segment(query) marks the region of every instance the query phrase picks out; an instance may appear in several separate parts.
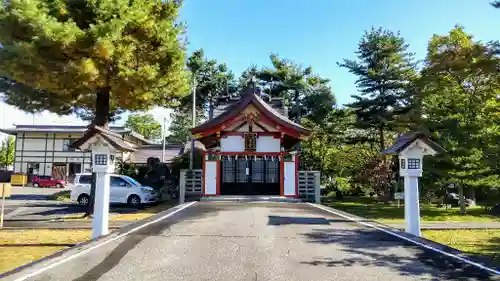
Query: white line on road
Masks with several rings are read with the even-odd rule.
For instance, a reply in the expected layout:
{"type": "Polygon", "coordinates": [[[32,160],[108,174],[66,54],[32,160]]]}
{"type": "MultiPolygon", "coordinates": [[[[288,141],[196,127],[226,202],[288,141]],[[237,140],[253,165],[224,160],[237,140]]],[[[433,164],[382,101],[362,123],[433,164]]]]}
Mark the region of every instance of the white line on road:
{"type": "Polygon", "coordinates": [[[76,258],[88,252],[98,248],[118,239],[119,239],[134,232],[150,225],[158,222],[179,212],[191,206],[198,201],[194,201],[178,209],[159,218],[149,222],[145,223],[134,228],[122,234],[116,236],[84,250],[73,255],[50,264],[45,267],[28,274],[17,279],[14,281],[22,281],[37,275],[44,272],[49,269],[53,268],[76,258]]]}
{"type": "Polygon", "coordinates": [[[500,271],[494,269],[481,264],[459,256],[452,254],[431,246],[412,239],[404,236],[397,233],[377,226],[369,223],[364,222],[358,219],[350,217],[345,215],[323,207],[319,205],[311,203],[307,203],[310,205],[328,212],[347,219],[360,224],[366,226],[376,229],[383,232],[397,237],[406,241],[414,244],[419,246],[433,251],[447,256],[461,261],[470,265],[472,265],[497,275],[500,275],[500,271]]]}

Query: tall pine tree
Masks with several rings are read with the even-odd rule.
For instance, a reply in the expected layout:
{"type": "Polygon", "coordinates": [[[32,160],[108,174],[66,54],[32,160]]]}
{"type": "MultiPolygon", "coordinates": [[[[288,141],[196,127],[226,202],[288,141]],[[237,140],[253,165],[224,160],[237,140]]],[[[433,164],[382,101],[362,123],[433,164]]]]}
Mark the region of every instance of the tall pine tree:
{"type": "Polygon", "coordinates": [[[416,74],[413,54],[408,51],[408,46],[400,35],[387,30],[373,28],[366,32],[359,43],[356,54],[357,60],[344,59],[339,65],[348,69],[350,73],[354,74],[358,77],[356,84],[361,95],[352,95],[355,101],[347,106],[353,109],[356,115],[356,127],[376,131],[380,150],[385,148],[385,131],[393,128],[397,120],[411,109],[408,102],[408,94],[412,91],[407,91],[410,82],[414,79],[416,74]]]}
{"type": "Polygon", "coordinates": [[[474,188],[483,187],[493,187],[497,185],[499,172],[498,157],[499,150],[496,144],[500,139],[498,108],[499,108],[498,93],[500,86],[500,76],[497,70],[499,59],[494,50],[485,44],[475,41],[471,35],[467,34],[461,26],[457,26],[445,35],[434,35],[429,42],[425,66],[422,72],[422,79],[426,84],[422,106],[426,117],[423,121],[427,128],[431,128],[440,139],[441,143],[449,152],[434,159],[441,178],[450,183],[457,185],[460,199],[461,213],[465,214],[464,190],[469,189],[473,195],[474,188]]]}
{"type": "Polygon", "coordinates": [[[82,112],[89,114],[96,125],[107,126],[114,113],[121,110],[146,110],[154,106],[171,104],[187,93],[187,74],[184,69],[185,61],[185,49],[183,36],[183,26],[176,20],[183,1],[179,0],[153,1],[117,0],[56,1],[36,0],[31,1],[13,0],[0,3],[0,42],[2,46],[0,50],[0,76],[4,78],[1,83],[6,95],[6,102],[27,111],[41,111],[46,110],[60,114],[66,114],[82,112]]]}

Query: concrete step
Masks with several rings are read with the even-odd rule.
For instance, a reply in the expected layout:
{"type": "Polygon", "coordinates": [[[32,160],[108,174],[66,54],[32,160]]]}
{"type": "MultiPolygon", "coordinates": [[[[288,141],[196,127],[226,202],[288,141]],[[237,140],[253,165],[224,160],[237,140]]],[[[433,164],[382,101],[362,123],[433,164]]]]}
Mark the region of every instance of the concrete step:
{"type": "Polygon", "coordinates": [[[254,195],[242,196],[234,195],[225,195],[221,196],[209,196],[200,198],[201,201],[216,201],[239,202],[290,202],[294,203],[297,202],[301,202],[301,199],[281,196],[276,196],[254,195]]]}

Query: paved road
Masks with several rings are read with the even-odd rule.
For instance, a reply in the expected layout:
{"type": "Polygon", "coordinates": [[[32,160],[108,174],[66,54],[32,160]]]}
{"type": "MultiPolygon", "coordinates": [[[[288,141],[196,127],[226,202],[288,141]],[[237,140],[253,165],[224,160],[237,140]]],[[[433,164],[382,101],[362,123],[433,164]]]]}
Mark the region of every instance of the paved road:
{"type": "Polygon", "coordinates": [[[365,280],[493,280],[485,273],[475,268],[452,262],[442,256],[407,244],[388,234],[367,228],[335,216],[306,204],[294,203],[240,203],[200,202],[168,218],[100,247],[61,265],[55,267],[29,280],[70,280],[79,281],[102,280],[191,280],[195,281],[222,280],[281,280],[285,281],[304,280],[365,280]]]}

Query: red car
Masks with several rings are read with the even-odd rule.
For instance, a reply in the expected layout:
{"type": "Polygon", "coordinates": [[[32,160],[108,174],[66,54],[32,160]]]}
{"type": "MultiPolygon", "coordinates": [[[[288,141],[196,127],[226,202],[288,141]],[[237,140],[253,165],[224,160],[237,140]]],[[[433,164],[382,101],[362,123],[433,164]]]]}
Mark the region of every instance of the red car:
{"type": "Polygon", "coordinates": [[[36,176],[32,179],[32,183],[33,187],[52,187],[63,188],[66,186],[66,182],[63,180],[57,180],[53,178],[50,176],[36,176]]]}

